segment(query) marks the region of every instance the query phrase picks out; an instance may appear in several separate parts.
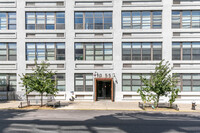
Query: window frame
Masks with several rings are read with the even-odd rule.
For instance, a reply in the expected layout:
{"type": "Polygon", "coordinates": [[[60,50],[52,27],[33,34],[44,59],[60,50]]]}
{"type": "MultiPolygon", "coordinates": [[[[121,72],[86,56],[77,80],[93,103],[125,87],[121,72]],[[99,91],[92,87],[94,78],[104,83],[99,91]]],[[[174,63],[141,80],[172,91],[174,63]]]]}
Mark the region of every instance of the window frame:
{"type": "Polygon", "coordinates": [[[192,87],[196,86],[200,86],[198,85],[194,85],[194,81],[200,81],[200,77],[199,79],[194,79],[194,77],[192,76],[196,75],[200,75],[200,73],[180,73],[176,74],[178,76],[176,76],[179,80],[177,87],[178,85],[178,89],[180,86],[180,91],[183,92],[200,92],[200,90],[198,91],[194,91],[194,88],[192,87]],[[187,82],[188,80],[190,83],[190,89],[191,87],[190,91],[183,91],[183,87],[186,86],[188,85],[186,85],[182,84],[187,82]],[[183,79],[183,75],[189,75],[190,77],[190,79],[183,79]]]}
{"type": "Polygon", "coordinates": [[[74,60],[77,61],[112,61],[113,59],[113,43],[109,42],[104,42],[98,43],[100,42],[89,43],[85,42],[79,43],[81,42],[75,42],[74,47],[74,60]],[[83,48],[83,53],[82,57],[83,59],[81,60],[75,58],[77,58],[76,55],[76,53],[77,55],[76,50],[78,50],[76,47],[77,44],[81,44],[83,46],[82,50],[83,48]],[[88,50],[92,50],[93,52],[93,54],[89,56],[93,57],[93,60],[87,60],[86,57],[87,55],[86,51],[88,50]],[[112,48],[105,48],[105,46],[107,43],[112,44],[112,48]],[[105,54],[105,50],[112,50],[112,54],[105,54]],[[101,60],[96,59],[97,55],[98,56],[102,56],[104,58],[101,60]],[[102,44],[103,48],[97,48],[95,47],[99,44],[102,44]],[[101,54],[96,54],[96,51],[100,51],[98,50],[102,50],[103,53],[101,54]],[[106,56],[110,56],[112,59],[110,60],[106,60],[106,58],[105,60],[106,56]],[[86,48],[87,45],[91,45],[94,47],[92,48],[86,48]]]}
{"type": "Polygon", "coordinates": [[[57,73],[53,76],[53,80],[56,81],[56,88],[57,88],[59,92],[65,92],[66,90],[66,81],[65,83],[66,79],[66,74],[64,73],[57,73]],[[64,90],[62,90],[58,89],[58,86],[64,86],[64,90]],[[64,76],[64,80],[63,78],[62,80],[57,77],[60,75],[64,76]],[[63,81],[64,84],[61,84],[61,85],[57,82],[62,81],[63,81]]]}
{"type": "MultiPolygon", "coordinates": [[[[17,24],[16,25],[17,21],[16,12],[11,11],[13,12],[2,12],[4,11],[0,12],[1,13],[5,13],[6,15],[5,20],[6,18],[6,20],[5,24],[1,24],[0,22],[0,31],[3,30],[15,30],[18,28],[16,26],[17,24]],[[15,19],[15,23],[10,23],[10,21],[9,23],[10,19],[15,19]],[[1,29],[1,25],[6,25],[6,29],[1,29]],[[11,14],[14,13],[15,15],[15,17],[9,17],[9,14],[11,14]],[[13,28],[8,28],[11,26],[9,25],[14,25],[15,27],[16,28],[11,29],[13,28]]],[[[1,18],[1,17],[0,16],[0,18],[1,18]]]]}
{"type": "Polygon", "coordinates": [[[75,11],[74,14],[74,29],[77,30],[107,30],[114,29],[113,28],[113,13],[112,11],[75,11]],[[90,28],[86,28],[86,23],[87,25],[86,20],[86,13],[90,13],[94,14],[92,16],[94,17],[88,17],[92,19],[93,19],[93,26],[91,27],[93,27],[92,29],[89,25],[88,27],[90,28]],[[98,23],[95,23],[96,18],[102,18],[102,29],[100,28],[96,28],[96,27],[98,23]],[[82,24],[81,28],[77,28],[79,27],[81,26],[75,26],[78,24],[80,25],[81,23],[76,23],[76,19],[80,19],[82,18],[83,23],[82,24]],[[102,12],[103,14],[103,16],[101,17],[95,17],[95,13],[100,13],[102,12]],[[112,23],[105,23],[105,18],[110,18],[112,21],[112,23]],[[82,13],[83,15],[83,17],[78,17],[77,18],[75,14],[77,13],[82,13]],[[105,16],[105,13],[112,13],[112,16],[110,17],[105,16]],[[110,29],[109,28],[105,28],[107,24],[111,24],[111,25],[110,29]]]}
{"type": "Polygon", "coordinates": [[[6,60],[0,60],[1,61],[17,61],[17,44],[14,42],[0,42],[6,45],[6,48],[0,48],[0,50],[5,50],[6,52],[6,54],[4,55],[0,55],[1,56],[6,56],[6,60]],[[15,44],[15,48],[9,48],[9,44],[15,44]],[[10,50],[14,50],[16,54],[10,54],[10,50]],[[11,56],[15,56],[15,60],[11,60],[10,57],[11,56]]]}
{"type": "Polygon", "coordinates": [[[0,92],[1,92],[16,91],[17,87],[17,74],[13,73],[0,73],[0,76],[3,75],[7,76],[6,77],[5,81],[5,85],[0,84],[0,92]],[[11,81],[15,81],[16,84],[15,85],[11,85],[10,82],[11,81]],[[14,76],[15,76],[15,79],[12,79],[9,77],[14,76]],[[7,88],[5,89],[1,89],[1,87],[2,87],[4,86],[7,88]]]}
{"type": "Polygon", "coordinates": [[[65,16],[65,11],[53,11],[55,12],[49,11],[48,12],[38,11],[34,12],[30,11],[26,11],[25,14],[25,30],[65,30],[65,16]],[[39,18],[40,19],[44,18],[42,19],[44,19],[44,28],[38,28],[36,27],[40,24],[37,23],[38,21],[38,17],[35,15],[38,13],[44,13],[44,17],[43,17],[39,18]],[[54,23],[50,24],[47,23],[48,17],[47,18],[47,13],[53,13],[54,18],[53,16],[54,23]],[[29,13],[33,13],[34,15],[34,17],[30,17],[30,19],[33,19],[34,20],[34,24],[28,24],[27,22],[29,17],[28,16],[27,14],[29,13]],[[59,19],[62,18],[64,19],[64,23],[57,23],[57,19],[59,19]],[[57,17],[57,13],[64,13],[64,17],[57,17]],[[47,27],[51,25],[53,25],[54,28],[52,29],[53,28],[48,29],[47,27]],[[62,24],[64,27],[64,28],[57,28],[60,26],[57,26],[62,24]],[[27,27],[31,25],[35,27],[30,29],[27,27]]]}
{"type": "Polygon", "coordinates": [[[133,81],[137,81],[135,80],[140,81],[140,89],[143,85],[143,84],[141,80],[139,79],[133,79],[133,75],[138,75],[139,77],[142,76],[146,76],[144,77],[149,76],[150,77],[151,76],[150,73],[122,73],[122,88],[122,92],[138,92],[132,88],[134,87],[132,86],[136,86],[138,85],[134,85],[133,82],[133,81]],[[125,91],[123,88],[125,86],[129,86],[130,87],[130,91],[125,91]],[[130,79],[125,79],[124,80],[123,75],[130,75],[130,79]],[[130,81],[130,85],[124,85],[124,81],[130,81]]]}
{"type": "Polygon", "coordinates": [[[162,29],[162,14],[162,10],[150,10],[144,11],[138,10],[140,11],[122,11],[121,14],[122,18],[121,16],[121,28],[124,29],[162,29]],[[126,16],[126,18],[130,18],[130,28],[124,28],[124,27],[123,24],[124,26],[123,20],[124,16],[123,18],[123,13],[126,13],[124,12],[130,13],[130,17],[126,16]],[[150,28],[142,28],[146,25],[144,24],[148,24],[149,23],[144,23],[143,20],[144,18],[143,13],[144,13],[146,12],[150,13],[150,20],[149,25],[150,23],[150,28]],[[140,23],[133,23],[133,14],[135,13],[138,12],[140,14],[138,18],[140,19],[140,23]],[[161,22],[159,23],[157,22],[159,21],[156,21],[154,22],[155,17],[154,19],[154,17],[158,15],[153,15],[154,12],[158,12],[161,13],[161,18],[160,16],[161,22]],[[155,28],[154,24],[161,24],[160,25],[160,27],[159,28],[155,28]],[[139,24],[139,27],[141,28],[134,28],[134,24],[137,25],[135,24],[139,24]]]}
{"type": "Polygon", "coordinates": [[[197,22],[193,21],[194,19],[194,17],[198,17],[200,18],[200,10],[172,10],[172,24],[171,28],[174,29],[199,29],[200,27],[200,19],[198,20],[198,27],[195,27],[195,24],[197,24],[197,22]],[[183,12],[190,12],[190,14],[189,19],[190,17],[188,24],[189,22],[189,27],[185,28],[187,27],[184,28],[183,23],[184,18],[183,16],[183,12]],[[173,14],[175,12],[179,12],[179,16],[177,17],[178,16],[174,17],[173,14]],[[193,12],[196,12],[199,11],[199,15],[193,15],[193,12]],[[180,21],[174,22],[173,21],[175,18],[179,20],[180,21]],[[174,25],[176,25],[179,27],[174,27],[174,25]],[[180,25],[177,25],[178,24],[180,25]]]}
{"type": "MultiPolygon", "coordinates": [[[[54,51],[54,60],[49,60],[50,61],[65,61],[66,52],[66,46],[64,42],[26,42],[26,48],[25,46],[26,56],[26,61],[31,61],[33,60],[28,60],[28,57],[31,57],[27,54],[28,52],[28,50],[33,50],[34,50],[34,58],[35,56],[34,61],[35,59],[38,60],[38,56],[37,52],[38,52],[37,44],[44,43],[44,48],[45,46],[44,50],[44,54],[45,58],[44,60],[48,60],[48,51],[49,48],[47,48],[47,44],[50,43],[54,44],[54,48],[52,48],[54,51]],[[64,55],[64,59],[63,60],[59,60],[57,59],[58,55],[61,55],[56,51],[60,48],[57,48],[57,44],[58,44],[61,43],[65,45],[65,48],[64,49],[65,53],[62,55],[64,55]],[[28,45],[27,47],[28,44],[33,44],[34,46],[34,48],[30,48],[28,49],[28,45]]],[[[41,50],[43,49],[38,49],[41,50]]]]}
{"type": "Polygon", "coordinates": [[[154,44],[159,43],[160,43],[161,47],[160,50],[161,48],[161,59],[160,59],[161,61],[163,57],[162,52],[163,49],[162,42],[122,42],[122,52],[121,50],[122,54],[122,61],[153,61],[157,61],[159,59],[154,59],[154,50],[157,49],[152,46],[156,46],[152,44],[156,43],[154,44]],[[146,60],[146,59],[144,60],[143,57],[143,43],[150,43],[150,55],[151,53],[150,58],[150,60],[146,60]],[[140,43],[140,48],[136,48],[139,49],[140,49],[140,60],[137,60],[133,59],[133,49],[134,51],[133,44],[135,43],[140,43]],[[123,50],[125,49],[130,50],[131,54],[130,52],[130,56],[131,58],[127,60],[128,59],[123,59],[124,55],[124,54],[123,50]],[[130,43],[131,48],[123,48],[123,44],[126,43],[130,43]]]}
{"type": "Polygon", "coordinates": [[[77,92],[93,92],[94,90],[94,82],[93,78],[94,78],[92,73],[74,73],[74,91],[77,92]],[[76,80],[77,75],[80,76],[80,75],[84,78],[81,80],[79,79],[78,81],[83,81],[83,85],[78,85],[76,84],[77,78],[76,80]],[[86,81],[91,81],[92,83],[92,85],[86,85],[86,81]],[[92,76],[92,79],[86,79],[86,77],[87,75],[92,76]],[[88,91],[89,90],[87,90],[87,86],[89,86],[93,89],[88,91]],[[80,87],[82,87],[82,90],[81,91],[76,89],[80,87]]]}
{"type": "MultiPolygon", "coordinates": [[[[198,59],[193,59],[194,53],[193,52],[193,48],[194,50],[193,44],[196,45],[193,43],[199,43],[199,46],[200,46],[200,42],[172,42],[172,60],[177,61],[175,60],[179,61],[176,59],[173,59],[173,45],[177,43],[181,44],[180,45],[180,59],[179,60],[183,60],[184,62],[184,60],[193,61],[197,60],[198,62],[198,59]],[[183,49],[183,43],[190,43],[190,59],[189,60],[187,59],[183,59],[183,54],[184,56],[183,49]]],[[[198,54],[199,56],[200,59],[200,54],[198,54]]],[[[197,47],[199,48],[200,50],[200,47],[197,47]]]]}

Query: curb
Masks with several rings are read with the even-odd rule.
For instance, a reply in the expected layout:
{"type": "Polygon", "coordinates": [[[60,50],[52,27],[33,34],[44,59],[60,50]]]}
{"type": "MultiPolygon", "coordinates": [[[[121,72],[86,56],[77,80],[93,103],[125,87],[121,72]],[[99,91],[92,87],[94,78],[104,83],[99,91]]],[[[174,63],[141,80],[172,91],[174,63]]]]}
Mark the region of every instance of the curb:
{"type": "Polygon", "coordinates": [[[200,113],[200,110],[194,110],[196,111],[188,110],[178,110],[180,111],[172,110],[169,111],[169,110],[164,111],[166,110],[159,111],[161,110],[148,110],[132,109],[92,109],[86,108],[80,109],[76,108],[78,109],[55,109],[57,108],[53,109],[29,109],[13,108],[0,108],[0,110],[67,110],[65,111],[69,110],[70,111],[77,110],[82,111],[80,110],[85,111],[90,111],[88,110],[95,111],[133,111],[148,112],[171,112],[180,113],[184,112],[189,113],[200,113]]]}

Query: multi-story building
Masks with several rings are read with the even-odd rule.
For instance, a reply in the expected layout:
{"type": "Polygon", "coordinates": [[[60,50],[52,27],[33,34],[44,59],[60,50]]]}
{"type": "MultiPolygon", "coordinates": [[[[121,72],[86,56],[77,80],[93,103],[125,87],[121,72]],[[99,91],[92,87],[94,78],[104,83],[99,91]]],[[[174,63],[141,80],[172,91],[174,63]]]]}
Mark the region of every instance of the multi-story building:
{"type": "MultiPolygon", "coordinates": [[[[59,91],[56,98],[59,99],[68,100],[73,94],[76,100],[92,100],[109,99],[113,101],[139,101],[140,99],[137,89],[142,86],[139,75],[147,76],[154,71],[155,65],[163,59],[170,62],[173,69],[172,73],[178,73],[180,81],[178,86],[181,91],[176,102],[189,102],[193,101],[200,102],[200,4],[200,0],[0,0],[0,6],[0,91],[1,99],[6,99],[8,94],[9,99],[13,99],[20,98],[24,93],[22,85],[19,84],[20,80],[19,75],[23,73],[31,73],[34,66],[34,58],[38,61],[47,60],[50,64],[50,68],[56,71],[56,77],[58,80],[57,87],[59,91]]],[[[32,93],[31,97],[35,98],[38,96],[32,93]]],[[[161,101],[167,101],[167,98],[162,98],[161,101]]]]}

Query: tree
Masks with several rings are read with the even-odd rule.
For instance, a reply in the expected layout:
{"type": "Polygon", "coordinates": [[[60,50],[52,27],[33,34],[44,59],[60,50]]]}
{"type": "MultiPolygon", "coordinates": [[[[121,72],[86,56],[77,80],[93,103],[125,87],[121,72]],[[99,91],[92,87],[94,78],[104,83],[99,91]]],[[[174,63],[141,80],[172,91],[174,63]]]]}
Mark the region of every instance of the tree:
{"type": "Polygon", "coordinates": [[[31,77],[24,75],[22,79],[24,86],[26,86],[27,90],[27,94],[29,92],[35,91],[40,93],[41,99],[41,107],[43,104],[43,97],[45,93],[47,95],[50,94],[55,96],[58,90],[56,87],[56,81],[52,79],[55,74],[55,73],[50,70],[48,70],[49,64],[45,62],[42,62],[39,66],[35,60],[35,66],[37,67],[33,68],[33,72],[34,71],[30,76],[31,77]]]}
{"type": "Polygon", "coordinates": [[[174,102],[178,95],[179,89],[176,89],[178,81],[176,76],[173,76],[169,73],[171,73],[171,68],[169,67],[170,65],[168,61],[164,63],[163,65],[164,61],[163,59],[159,64],[157,64],[155,68],[155,72],[150,74],[150,79],[148,79],[145,77],[140,76],[140,78],[145,87],[140,88],[137,92],[139,93],[143,101],[146,102],[154,101],[155,106],[158,107],[159,100],[161,96],[169,97],[170,106],[172,106],[173,101],[174,102]]]}
{"type": "Polygon", "coordinates": [[[28,104],[29,103],[28,100],[28,94],[33,91],[34,91],[32,87],[33,85],[34,87],[32,80],[32,76],[29,74],[23,74],[21,75],[23,76],[19,75],[22,82],[19,82],[20,85],[21,83],[24,88],[25,86],[25,92],[27,103],[28,104]]]}

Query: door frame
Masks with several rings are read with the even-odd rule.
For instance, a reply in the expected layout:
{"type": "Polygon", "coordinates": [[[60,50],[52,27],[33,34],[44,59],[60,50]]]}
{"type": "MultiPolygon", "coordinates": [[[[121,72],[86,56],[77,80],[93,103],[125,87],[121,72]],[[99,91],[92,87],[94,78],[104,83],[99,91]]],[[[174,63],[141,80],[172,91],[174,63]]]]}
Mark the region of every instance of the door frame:
{"type": "Polygon", "coordinates": [[[114,102],[114,95],[113,82],[113,78],[96,78],[94,79],[95,81],[95,101],[97,101],[97,81],[111,81],[111,101],[114,102]]]}

